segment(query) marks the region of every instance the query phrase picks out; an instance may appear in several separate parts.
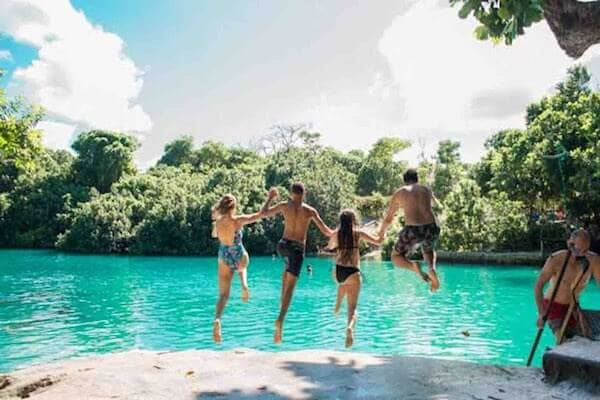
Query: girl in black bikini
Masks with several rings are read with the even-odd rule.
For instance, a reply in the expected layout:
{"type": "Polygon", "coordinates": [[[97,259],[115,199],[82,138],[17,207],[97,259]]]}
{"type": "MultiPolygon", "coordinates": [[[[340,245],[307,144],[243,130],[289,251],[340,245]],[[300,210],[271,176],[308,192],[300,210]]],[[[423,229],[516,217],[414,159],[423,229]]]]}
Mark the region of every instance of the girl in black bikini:
{"type": "Polygon", "coordinates": [[[359,244],[361,239],[378,246],[382,244],[384,236],[374,236],[360,229],[358,225],[356,213],[352,210],[343,210],[340,215],[339,220],[339,226],[331,237],[328,248],[336,253],[336,264],[334,272],[334,277],[338,284],[337,296],[334,311],[336,315],[339,311],[344,297],[347,296],[348,323],[347,321],[345,347],[351,347],[353,343],[353,332],[357,317],[356,309],[361,286],[360,265],[360,257],[359,244]]]}

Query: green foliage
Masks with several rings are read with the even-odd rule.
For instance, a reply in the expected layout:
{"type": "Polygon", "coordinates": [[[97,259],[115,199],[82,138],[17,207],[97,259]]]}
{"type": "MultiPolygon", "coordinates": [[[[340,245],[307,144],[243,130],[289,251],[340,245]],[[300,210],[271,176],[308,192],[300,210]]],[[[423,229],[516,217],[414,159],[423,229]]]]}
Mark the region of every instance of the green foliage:
{"type": "Polygon", "coordinates": [[[34,161],[42,149],[40,132],[34,128],[44,115],[43,110],[37,106],[31,105],[21,98],[13,99],[7,99],[4,90],[0,87],[0,191],[5,190],[9,187],[8,178],[15,179],[19,172],[31,170],[35,165],[34,161]]]}
{"type": "Polygon", "coordinates": [[[437,152],[437,156],[434,168],[434,179],[432,187],[433,192],[440,201],[444,200],[455,184],[465,173],[466,169],[460,160],[460,143],[454,141],[446,140],[440,142],[437,152]]]}
{"type": "Polygon", "coordinates": [[[405,162],[394,160],[395,156],[400,152],[410,147],[410,143],[408,141],[398,138],[385,137],[378,140],[369,152],[357,176],[357,190],[359,195],[368,195],[377,192],[387,195],[391,194],[403,184],[402,176],[407,166],[405,162]]]}
{"type": "Polygon", "coordinates": [[[108,192],[112,184],[120,179],[123,175],[134,173],[135,169],[133,162],[133,153],[138,146],[137,140],[131,136],[119,133],[95,130],[80,134],[72,145],[73,149],[78,153],[78,157],[74,164],[74,175],[78,182],[87,186],[94,187],[102,193],[108,192]]]}
{"type": "Polygon", "coordinates": [[[463,178],[455,185],[446,197],[444,219],[440,244],[443,249],[453,251],[490,251],[519,250],[519,239],[526,235],[527,225],[527,219],[526,214],[522,212],[522,203],[509,200],[505,194],[500,194],[496,196],[483,197],[477,184],[473,179],[463,178]]]}
{"type": "Polygon", "coordinates": [[[524,34],[526,28],[539,21],[543,18],[542,0],[501,0],[497,2],[498,6],[493,5],[494,2],[483,0],[450,0],[450,4],[453,6],[458,4],[460,6],[458,14],[460,18],[466,19],[471,15],[478,20],[480,24],[475,29],[474,34],[477,39],[482,40],[486,40],[490,39],[495,42],[504,41],[505,44],[510,45],[517,36],[524,34]]]}
{"type": "Polygon", "coordinates": [[[557,86],[557,93],[529,106],[527,116],[527,129],[523,131],[517,130],[502,131],[493,136],[487,143],[488,152],[476,169],[476,176],[485,193],[491,191],[504,192],[512,199],[521,201],[539,210],[554,209],[565,206],[571,215],[584,221],[600,221],[600,168],[600,93],[591,91],[588,87],[589,75],[583,67],[577,66],[570,70],[566,80],[557,86]],[[566,157],[562,162],[555,156],[565,149],[566,157]]]}
{"type": "Polygon", "coordinates": [[[193,158],[193,137],[185,135],[169,143],[165,146],[164,153],[160,160],[159,159],[158,164],[164,164],[170,166],[180,166],[184,164],[192,164],[193,158]]]}
{"type": "Polygon", "coordinates": [[[87,200],[88,194],[87,189],[75,183],[71,176],[71,165],[73,157],[64,152],[45,150],[36,161],[37,167],[35,171],[21,175],[17,181],[12,191],[5,196],[5,209],[0,220],[0,242],[2,246],[25,247],[53,247],[58,234],[65,229],[65,222],[60,215],[79,202],[87,200]]]}

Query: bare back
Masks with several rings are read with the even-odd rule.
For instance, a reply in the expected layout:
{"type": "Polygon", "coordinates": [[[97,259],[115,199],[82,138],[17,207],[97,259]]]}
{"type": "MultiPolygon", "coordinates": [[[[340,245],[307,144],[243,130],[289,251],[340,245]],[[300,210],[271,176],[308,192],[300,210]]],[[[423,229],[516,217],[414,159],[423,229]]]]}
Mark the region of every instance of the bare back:
{"type": "MultiPolygon", "coordinates": [[[[573,287],[579,279],[583,270],[579,263],[571,256],[562,281],[559,286],[555,301],[562,304],[569,304],[571,300],[571,295],[573,287]]],[[[548,290],[544,293],[544,298],[549,300],[552,295],[566,257],[567,251],[564,250],[551,255],[547,262],[547,267],[552,276],[548,290]]],[[[588,284],[593,273],[596,273],[600,267],[600,256],[590,252],[586,257],[590,263],[588,270],[585,275],[581,279],[576,290],[576,299],[579,295],[588,284]]]]}
{"type": "Polygon", "coordinates": [[[407,185],[399,189],[398,193],[400,206],[404,211],[405,225],[425,225],[435,222],[435,217],[432,208],[432,204],[433,196],[431,190],[425,186],[415,183],[416,184],[407,185]]]}
{"type": "Polygon", "coordinates": [[[305,243],[309,226],[313,218],[315,212],[313,208],[304,203],[297,203],[289,200],[282,208],[282,212],[284,219],[284,227],[283,238],[289,240],[305,243]]]}
{"type": "Polygon", "coordinates": [[[238,221],[236,217],[224,216],[215,221],[215,230],[216,236],[222,244],[229,246],[234,245],[234,238],[237,231],[243,227],[238,221]]]}

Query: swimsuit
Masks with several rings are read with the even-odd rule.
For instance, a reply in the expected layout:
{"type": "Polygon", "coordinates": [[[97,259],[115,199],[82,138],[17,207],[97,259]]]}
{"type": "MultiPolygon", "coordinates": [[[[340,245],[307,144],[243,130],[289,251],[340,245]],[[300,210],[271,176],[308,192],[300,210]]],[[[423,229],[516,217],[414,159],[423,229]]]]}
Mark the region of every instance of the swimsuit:
{"type": "Polygon", "coordinates": [[[286,271],[298,278],[301,271],[304,259],[305,253],[305,247],[304,243],[292,240],[285,239],[281,239],[277,246],[277,250],[280,255],[285,258],[286,267],[286,271]]]}
{"type": "Polygon", "coordinates": [[[226,245],[220,242],[218,253],[218,257],[228,266],[233,270],[237,269],[240,262],[246,252],[242,242],[243,233],[241,229],[236,231],[232,245],[226,245]]]}
{"type": "MultiPolygon", "coordinates": [[[[563,304],[555,302],[550,305],[549,299],[544,299],[543,302],[544,306],[548,311],[548,324],[554,333],[558,332],[562,327],[565,318],[569,308],[569,304],[563,304]]],[[[579,334],[578,325],[577,313],[572,313],[565,332],[565,337],[570,338],[576,334],[579,334]]]]}
{"type": "Polygon", "coordinates": [[[418,246],[421,246],[422,249],[426,251],[434,251],[440,234],[440,229],[436,223],[425,224],[427,225],[406,225],[400,232],[394,248],[400,255],[404,256],[418,246]]]}
{"type": "Polygon", "coordinates": [[[345,282],[347,278],[356,273],[360,273],[360,272],[359,268],[353,267],[344,266],[340,265],[336,265],[336,270],[335,274],[337,282],[341,284],[345,282]]]}

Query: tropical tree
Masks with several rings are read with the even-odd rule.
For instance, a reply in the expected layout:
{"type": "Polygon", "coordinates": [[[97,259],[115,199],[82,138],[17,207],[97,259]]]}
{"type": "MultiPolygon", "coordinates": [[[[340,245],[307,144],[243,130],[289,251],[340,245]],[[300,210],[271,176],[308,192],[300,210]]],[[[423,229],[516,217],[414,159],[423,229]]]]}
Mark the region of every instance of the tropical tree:
{"type": "Polygon", "coordinates": [[[407,166],[406,162],[394,160],[398,153],[410,147],[410,142],[403,139],[391,137],[386,137],[378,140],[373,146],[366,157],[357,177],[357,190],[359,195],[369,195],[375,192],[381,193],[385,195],[389,195],[402,184],[402,175],[407,166]]]}
{"type": "Polygon", "coordinates": [[[502,40],[507,44],[511,44],[517,36],[525,34],[525,29],[533,24],[546,19],[560,46],[570,57],[579,58],[590,46],[600,42],[600,2],[595,1],[561,0],[449,0],[451,5],[460,5],[459,15],[462,19],[472,15],[481,23],[476,28],[474,34],[480,40],[490,39],[497,42],[502,40]]]}
{"type": "Polygon", "coordinates": [[[79,183],[95,188],[102,193],[108,192],[112,184],[118,181],[123,175],[134,173],[133,153],[138,147],[138,141],[131,136],[114,132],[95,130],[80,134],[72,145],[78,156],[73,166],[75,177],[79,183]]]}
{"type": "Polygon", "coordinates": [[[185,164],[192,164],[193,158],[193,137],[186,135],[166,144],[163,155],[158,162],[158,164],[162,164],[170,166],[179,166],[185,164]]]}

